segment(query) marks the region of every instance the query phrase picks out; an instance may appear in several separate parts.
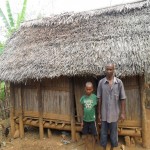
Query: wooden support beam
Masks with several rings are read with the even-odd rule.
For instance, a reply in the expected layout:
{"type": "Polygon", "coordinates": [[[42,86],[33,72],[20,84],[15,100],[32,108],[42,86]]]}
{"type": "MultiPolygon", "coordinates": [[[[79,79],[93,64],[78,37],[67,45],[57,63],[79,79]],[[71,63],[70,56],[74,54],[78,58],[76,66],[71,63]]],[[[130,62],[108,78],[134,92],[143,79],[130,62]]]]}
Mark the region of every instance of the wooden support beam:
{"type": "Polygon", "coordinates": [[[37,91],[37,95],[38,103],[39,117],[39,127],[40,139],[43,139],[44,135],[43,122],[43,107],[42,94],[40,81],[38,82],[37,91]]]}
{"type": "Polygon", "coordinates": [[[65,123],[63,123],[62,126],[63,128],[65,125],[65,123]]]}
{"type": "Polygon", "coordinates": [[[23,122],[24,122],[29,118],[25,117],[23,118],[23,122]]]}
{"type": "Polygon", "coordinates": [[[24,138],[24,131],[23,118],[23,99],[22,94],[21,83],[18,88],[18,92],[19,102],[19,126],[20,138],[24,138]]]}
{"type": "Polygon", "coordinates": [[[144,77],[142,76],[138,77],[140,78],[140,89],[141,103],[142,117],[142,141],[143,147],[147,148],[149,144],[149,139],[147,137],[147,128],[148,130],[147,125],[147,119],[146,112],[145,103],[146,95],[144,87],[144,77]]]}
{"type": "Polygon", "coordinates": [[[128,129],[121,129],[119,130],[118,131],[118,135],[125,135],[137,137],[135,136],[140,137],[141,137],[141,131],[139,129],[137,132],[133,129],[134,130],[128,129]]]}
{"type": "Polygon", "coordinates": [[[11,132],[11,137],[13,137],[15,133],[15,120],[14,122],[15,114],[15,110],[14,112],[15,108],[15,97],[14,84],[12,83],[10,83],[10,102],[11,106],[10,113],[10,118],[11,132]]]}
{"type": "MultiPolygon", "coordinates": [[[[141,137],[141,130],[134,131],[136,130],[134,129],[122,129],[121,132],[118,132],[119,135],[127,136],[126,135],[134,137],[141,137]]],[[[64,125],[66,126],[62,126],[61,124],[58,124],[56,127],[55,124],[51,124],[51,126],[48,122],[46,123],[45,123],[43,127],[46,128],[54,129],[61,130],[71,131],[71,125],[67,124],[64,125]]],[[[32,121],[28,122],[26,120],[26,123],[24,124],[33,126],[38,127],[39,127],[39,123],[36,123],[36,125],[33,121],[31,122],[32,121]]],[[[81,130],[81,126],[75,126],[76,133],[77,132],[81,132],[82,128],[81,130]]]]}
{"type": "Polygon", "coordinates": [[[70,91],[70,105],[71,119],[71,135],[73,143],[75,140],[76,142],[76,134],[75,119],[75,107],[74,102],[75,104],[74,99],[74,83],[73,78],[70,78],[70,80],[69,84],[70,88],[69,87],[70,91]]]}
{"type": "Polygon", "coordinates": [[[48,134],[48,138],[51,138],[52,134],[50,129],[48,128],[47,130],[48,134]]]}
{"type": "Polygon", "coordinates": [[[38,122],[38,120],[32,120],[32,122],[31,120],[32,124],[37,124],[38,122]]]}
{"type": "Polygon", "coordinates": [[[52,121],[49,121],[50,126],[52,123],[52,121]]]}

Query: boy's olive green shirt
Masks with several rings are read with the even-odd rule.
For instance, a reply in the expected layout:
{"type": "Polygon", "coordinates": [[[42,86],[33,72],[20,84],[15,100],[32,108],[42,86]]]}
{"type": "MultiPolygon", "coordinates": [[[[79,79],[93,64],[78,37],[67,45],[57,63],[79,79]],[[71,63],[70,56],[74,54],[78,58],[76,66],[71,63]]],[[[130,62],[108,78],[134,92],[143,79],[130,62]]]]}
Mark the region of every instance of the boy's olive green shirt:
{"type": "Polygon", "coordinates": [[[90,96],[85,95],[81,97],[80,102],[83,106],[84,107],[83,110],[84,108],[83,113],[84,113],[83,116],[83,120],[87,122],[95,121],[96,118],[95,113],[95,107],[97,104],[97,96],[95,94],[91,94],[90,96]]]}

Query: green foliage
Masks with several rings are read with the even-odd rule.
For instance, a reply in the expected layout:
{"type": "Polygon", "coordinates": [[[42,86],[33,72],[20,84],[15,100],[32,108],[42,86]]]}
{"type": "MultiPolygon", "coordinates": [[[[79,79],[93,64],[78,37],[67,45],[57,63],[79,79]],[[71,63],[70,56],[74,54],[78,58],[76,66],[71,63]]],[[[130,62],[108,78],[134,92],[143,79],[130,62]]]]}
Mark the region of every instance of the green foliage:
{"type": "Polygon", "coordinates": [[[8,29],[6,30],[10,30],[10,27],[5,15],[4,14],[1,8],[0,9],[0,16],[1,16],[6,28],[8,29]]]}
{"type": "Polygon", "coordinates": [[[11,10],[10,5],[8,0],[6,1],[6,5],[8,16],[9,22],[11,27],[14,27],[14,21],[11,10]]]}
{"type": "Polygon", "coordinates": [[[23,22],[25,20],[26,8],[27,4],[27,0],[24,0],[22,9],[20,13],[18,13],[18,16],[16,24],[16,28],[18,28],[20,26],[21,22],[23,22]]]}
{"type": "MultiPolygon", "coordinates": [[[[1,17],[4,24],[7,30],[7,38],[9,38],[19,27],[22,21],[23,22],[25,20],[26,8],[27,4],[27,0],[24,0],[21,12],[18,13],[18,15],[17,20],[14,20],[11,9],[9,2],[9,0],[6,0],[6,4],[7,14],[5,15],[0,7],[0,17],[1,17]]],[[[0,100],[4,100],[5,98],[5,82],[0,82],[0,100]]],[[[5,45],[4,43],[0,42],[0,55],[2,54],[4,49],[5,45]]]]}
{"type": "Polygon", "coordinates": [[[5,82],[1,82],[0,85],[0,100],[4,100],[5,98],[5,82]]]}
{"type": "Polygon", "coordinates": [[[0,16],[2,19],[4,23],[7,30],[7,34],[9,38],[12,34],[13,33],[18,29],[22,21],[23,22],[25,20],[26,8],[27,4],[27,0],[24,0],[21,12],[19,13],[18,14],[17,20],[14,20],[11,9],[9,2],[9,0],[6,0],[6,3],[7,15],[4,14],[1,8],[0,9],[0,16]]]}

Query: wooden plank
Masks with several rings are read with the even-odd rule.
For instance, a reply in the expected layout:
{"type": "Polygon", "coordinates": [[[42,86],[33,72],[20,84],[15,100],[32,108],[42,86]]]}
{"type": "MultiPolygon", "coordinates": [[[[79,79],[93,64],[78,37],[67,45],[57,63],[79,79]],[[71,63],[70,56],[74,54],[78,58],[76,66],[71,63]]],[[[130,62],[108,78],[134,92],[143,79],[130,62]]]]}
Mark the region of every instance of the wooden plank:
{"type": "Polygon", "coordinates": [[[11,132],[11,137],[13,137],[15,132],[15,120],[14,122],[15,114],[15,98],[14,85],[13,83],[10,83],[10,102],[11,106],[10,113],[10,118],[11,132]]]}
{"type": "Polygon", "coordinates": [[[44,135],[43,121],[43,106],[42,95],[41,91],[40,82],[38,82],[37,91],[38,106],[39,112],[39,127],[40,139],[43,139],[44,135]]]}
{"type": "Polygon", "coordinates": [[[148,135],[147,131],[148,127],[147,126],[147,119],[146,112],[145,103],[146,95],[144,87],[144,78],[142,75],[140,78],[140,85],[141,99],[142,114],[142,141],[143,147],[148,148],[149,144],[149,139],[146,137],[148,136],[147,133],[148,135]]]}
{"type": "MultiPolygon", "coordinates": [[[[71,119],[70,115],[57,114],[51,113],[43,113],[43,118],[46,119],[56,120],[65,121],[71,121],[71,119]]],[[[24,111],[24,116],[27,117],[31,117],[38,118],[39,116],[39,112],[36,112],[32,111],[34,112],[30,111],[24,111]]],[[[17,110],[15,112],[17,116],[19,113],[19,111],[17,110]]]]}
{"type": "Polygon", "coordinates": [[[24,104],[24,111],[38,111],[38,107],[37,94],[37,89],[29,89],[24,87],[22,91],[23,95],[24,102],[23,100],[24,104]]]}
{"type": "Polygon", "coordinates": [[[56,91],[46,90],[42,90],[42,96],[44,104],[43,112],[45,113],[60,114],[69,115],[70,113],[70,105],[69,96],[69,92],[63,91],[56,91]]]}
{"type": "Polygon", "coordinates": [[[123,122],[119,122],[118,125],[120,127],[142,127],[141,120],[124,120],[123,122]]]}
{"type": "Polygon", "coordinates": [[[23,138],[24,136],[24,132],[23,119],[23,103],[22,98],[21,87],[21,83],[19,87],[18,86],[18,90],[19,104],[19,126],[20,138],[23,138]]]}
{"type": "Polygon", "coordinates": [[[51,138],[52,136],[51,130],[48,128],[47,130],[48,134],[48,138],[51,138]]]}
{"type": "Polygon", "coordinates": [[[76,141],[76,134],[75,119],[75,111],[74,96],[73,90],[74,91],[73,87],[74,89],[73,78],[70,78],[70,107],[71,111],[70,109],[71,113],[71,133],[72,141],[76,141]]]}
{"type": "MultiPolygon", "coordinates": [[[[137,130],[133,129],[129,128],[130,129],[124,128],[126,129],[122,128],[121,130],[122,131],[117,133],[120,135],[126,136],[124,135],[126,135],[134,137],[141,137],[141,131],[139,130],[135,131],[137,130]]],[[[45,123],[44,126],[44,128],[55,129],[60,130],[64,130],[71,131],[71,125],[67,124],[64,126],[63,126],[60,124],[59,123],[56,127],[54,124],[45,123]]],[[[37,127],[39,126],[37,122],[37,124],[33,124],[33,123],[31,120],[30,122],[26,122],[26,125],[31,125],[37,127]]],[[[82,129],[81,126],[77,125],[79,126],[75,126],[76,132],[81,132],[82,129]]]]}

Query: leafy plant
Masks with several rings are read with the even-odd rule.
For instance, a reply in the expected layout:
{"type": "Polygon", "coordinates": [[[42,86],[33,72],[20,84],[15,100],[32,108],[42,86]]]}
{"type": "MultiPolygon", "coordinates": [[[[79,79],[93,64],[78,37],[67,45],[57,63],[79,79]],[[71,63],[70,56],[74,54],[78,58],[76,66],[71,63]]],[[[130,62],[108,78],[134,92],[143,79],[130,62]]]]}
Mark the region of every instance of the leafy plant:
{"type": "Polygon", "coordinates": [[[18,14],[17,20],[14,20],[11,9],[10,5],[9,0],[6,0],[6,3],[7,15],[4,14],[1,8],[0,9],[0,17],[2,18],[3,22],[4,23],[7,30],[7,34],[9,38],[12,34],[14,32],[18,29],[21,23],[25,20],[26,8],[27,4],[27,0],[24,0],[23,5],[21,10],[18,14]]]}
{"type": "Polygon", "coordinates": [[[4,100],[5,98],[5,82],[1,82],[0,85],[0,100],[4,100]]]}
{"type": "MultiPolygon", "coordinates": [[[[23,5],[21,10],[18,14],[17,20],[15,20],[12,14],[11,8],[10,5],[9,0],[6,0],[6,6],[7,12],[6,16],[0,7],[0,17],[1,17],[6,29],[7,29],[7,38],[9,38],[19,27],[21,23],[25,20],[26,8],[27,4],[27,0],[25,0],[23,1],[23,5]]],[[[6,95],[8,94],[6,93],[5,95],[5,82],[0,82],[0,100],[4,100],[6,95]]],[[[0,56],[3,53],[5,45],[5,43],[0,42],[0,56]]]]}

